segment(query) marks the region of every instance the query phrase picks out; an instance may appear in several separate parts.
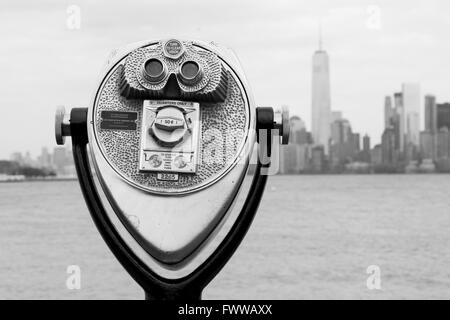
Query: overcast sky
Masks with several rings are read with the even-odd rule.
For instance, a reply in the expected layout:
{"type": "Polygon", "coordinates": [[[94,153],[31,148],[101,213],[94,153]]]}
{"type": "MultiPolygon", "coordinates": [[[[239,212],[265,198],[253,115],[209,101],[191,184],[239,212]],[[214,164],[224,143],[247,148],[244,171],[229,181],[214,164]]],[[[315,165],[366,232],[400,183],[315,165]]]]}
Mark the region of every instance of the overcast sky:
{"type": "Polygon", "coordinates": [[[379,141],[383,125],[383,106],[384,96],[400,90],[402,82],[420,82],[422,96],[433,92],[439,102],[450,101],[450,4],[449,0],[355,1],[286,1],[282,0],[194,1],[131,1],[72,1],[0,0],[0,100],[1,112],[0,141],[0,158],[8,158],[13,151],[30,151],[35,157],[43,146],[54,148],[54,112],[57,105],[65,105],[67,109],[74,107],[87,107],[94,90],[99,71],[111,50],[125,44],[141,40],[177,37],[211,40],[230,46],[236,51],[244,67],[258,105],[271,106],[289,105],[292,114],[300,115],[310,130],[311,86],[311,57],[317,46],[318,22],[322,20],[324,49],[328,51],[330,58],[332,110],[343,110],[344,117],[350,120],[355,131],[369,134],[375,142],[379,141]],[[81,9],[80,29],[69,29],[67,23],[71,16],[67,11],[73,4],[81,9]]]}

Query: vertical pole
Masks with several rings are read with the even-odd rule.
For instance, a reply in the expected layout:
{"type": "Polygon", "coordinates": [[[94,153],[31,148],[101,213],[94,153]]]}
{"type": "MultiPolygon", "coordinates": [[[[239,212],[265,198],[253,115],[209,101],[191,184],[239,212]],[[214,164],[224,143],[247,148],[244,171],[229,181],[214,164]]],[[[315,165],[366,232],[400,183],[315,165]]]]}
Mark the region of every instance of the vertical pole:
{"type": "Polygon", "coordinates": [[[153,301],[157,300],[158,301],[198,301],[202,300],[202,289],[196,288],[188,288],[184,289],[176,288],[162,288],[157,291],[148,292],[150,291],[145,291],[145,300],[153,301]]]}

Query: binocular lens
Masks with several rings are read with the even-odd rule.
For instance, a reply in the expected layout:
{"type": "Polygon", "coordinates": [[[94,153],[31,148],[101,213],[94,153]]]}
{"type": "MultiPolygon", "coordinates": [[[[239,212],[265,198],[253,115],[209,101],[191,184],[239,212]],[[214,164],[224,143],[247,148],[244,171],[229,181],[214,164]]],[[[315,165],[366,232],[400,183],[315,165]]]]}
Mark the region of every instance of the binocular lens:
{"type": "Polygon", "coordinates": [[[201,69],[198,63],[194,61],[187,61],[182,64],[180,71],[182,80],[186,84],[190,84],[188,85],[194,84],[200,80],[201,78],[201,69]]]}
{"type": "Polygon", "coordinates": [[[199,72],[199,67],[197,63],[193,61],[188,61],[183,64],[181,70],[182,73],[184,78],[189,79],[193,79],[196,77],[199,72]]]}
{"type": "Polygon", "coordinates": [[[165,75],[165,69],[163,64],[160,60],[153,58],[148,60],[147,60],[144,65],[144,74],[149,81],[153,82],[157,82],[163,79],[165,75]]]}

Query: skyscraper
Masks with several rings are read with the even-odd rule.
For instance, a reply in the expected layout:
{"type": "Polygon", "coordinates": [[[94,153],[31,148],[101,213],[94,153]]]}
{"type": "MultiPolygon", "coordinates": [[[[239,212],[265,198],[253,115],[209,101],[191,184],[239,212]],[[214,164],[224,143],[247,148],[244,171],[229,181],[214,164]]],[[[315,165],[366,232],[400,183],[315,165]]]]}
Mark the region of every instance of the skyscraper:
{"type": "Polygon", "coordinates": [[[437,123],[438,129],[437,127],[438,130],[446,126],[449,130],[450,128],[450,103],[443,103],[437,105],[437,119],[438,125],[437,123]]]}
{"type": "Polygon", "coordinates": [[[329,70],[329,60],[327,52],[322,49],[322,45],[321,34],[319,37],[319,48],[314,53],[312,61],[312,115],[312,134],[315,145],[322,145],[324,148],[324,153],[328,154],[330,136],[331,112],[330,83],[329,70]]]}
{"type": "Polygon", "coordinates": [[[304,121],[299,116],[292,116],[290,119],[290,135],[289,144],[287,145],[280,146],[280,162],[279,173],[284,174],[297,174],[308,170],[311,156],[312,145],[311,144],[311,136],[310,132],[307,132],[304,121]]]}
{"type": "Polygon", "coordinates": [[[311,169],[313,173],[319,173],[323,172],[326,168],[325,167],[324,147],[322,146],[316,146],[312,148],[311,163],[311,169]]]}
{"type": "Polygon", "coordinates": [[[437,138],[437,134],[429,131],[424,131],[420,133],[420,151],[422,159],[428,159],[435,160],[437,156],[436,152],[437,138]]]}
{"type": "Polygon", "coordinates": [[[394,165],[397,163],[398,157],[398,152],[396,151],[395,142],[395,130],[391,127],[385,129],[382,136],[381,151],[382,149],[382,163],[389,166],[394,165]]]}
{"type": "Polygon", "coordinates": [[[370,138],[366,133],[363,138],[363,151],[368,152],[370,152],[371,148],[371,142],[370,138]]]}
{"type": "Polygon", "coordinates": [[[382,148],[381,144],[377,144],[379,145],[375,145],[371,152],[371,156],[370,156],[372,164],[376,166],[382,164],[383,160],[382,153],[382,148]]]}
{"type": "Polygon", "coordinates": [[[360,150],[360,135],[357,133],[353,133],[350,122],[347,120],[342,118],[334,121],[331,125],[330,156],[330,165],[332,169],[335,169],[341,167],[347,163],[352,162],[356,157],[360,150]]]}
{"type": "Polygon", "coordinates": [[[304,162],[300,159],[302,155],[301,152],[302,146],[297,144],[290,144],[281,146],[280,151],[280,165],[279,172],[282,174],[299,174],[302,168],[301,166],[304,162]]]}
{"type": "Polygon", "coordinates": [[[394,96],[394,106],[392,105],[392,101],[391,96],[386,96],[384,106],[384,117],[385,129],[393,129],[395,142],[395,146],[394,147],[396,151],[402,152],[402,147],[403,143],[402,138],[404,135],[402,131],[402,126],[401,119],[403,111],[402,106],[402,94],[397,92],[394,96]]]}
{"type": "Polygon", "coordinates": [[[419,146],[420,122],[420,106],[421,102],[420,95],[420,85],[417,83],[405,83],[402,85],[403,105],[405,115],[406,129],[406,135],[407,145],[419,146]]]}
{"type": "Polygon", "coordinates": [[[338,119],[340,120],[335,120],[331,125],[331,143],[334,144],[338,144],[347,142],[350,140],[350,136],[352,132],[351,126],[350,122],[346,119],[338,119]]]}
{"type": "Polygon", "coordinates": [[[371,162],[371,143],[370,138],[366,133],[363,138],[363,149],[360,153],[360,161],[361,161],[369,163],[371,162]]]}
{"type": "Polygon", "coordinates": [[[425,116],[425,131],[420,133],[420,150],[422,159],[427,159],[436,160],[437,156],[437,131],[438,126],[437,119],[437,112],[436,97],[432,95],[425,95],[425,108],[424,112],[425,116]]]}
{"type": "Polygon", "coordinates": [[[438,128],[437,117],[437,112],[436,97],[432,95],[426,95],[425,100],[425,131],[435,134],[436,133],[438,128]]]}
{"type": "Polygon", "coordinates": [[[305,124],[303,120],[297,116],[292,116],[290,119],[290,136],[289,143],[292,144],[304,144],[308,143],[308,134],[306,130],[305,124]]]}
{"type": "Polygon", "coordinates": [[[391,122],[394,115],[394,109],[392,105],[392,101],[391,96],[386,96],[385,99],[385,108],[384,115],[385,129],[391,126],[392,124],[392,122],[391,122]]]}
{"type": "Polygon", "coordinates": [[[397,139],[400,152],[404,152],[405,148],[405,134],[406,130],[405,121],[405,114],[403,104],[403,94],[400,92],[396,92],[398,93],[394,93],[394,100],[396,113],[398,116],[398,127],[399,129],[397,133],[397,139]]]}
{"type": "Polygon", "coordinates": [[[446,159],[450,158],[450,134],[449,129],[445,126],[439,129],[437,141],[437,156],[438,160],[441,159],[446,159]]]}

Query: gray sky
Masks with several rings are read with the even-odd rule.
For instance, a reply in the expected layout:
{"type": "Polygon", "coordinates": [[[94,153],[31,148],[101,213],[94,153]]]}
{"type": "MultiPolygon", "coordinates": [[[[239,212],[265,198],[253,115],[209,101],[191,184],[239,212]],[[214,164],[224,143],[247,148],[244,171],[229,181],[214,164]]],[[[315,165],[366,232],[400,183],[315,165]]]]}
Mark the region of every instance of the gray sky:
{"type": "Polygon", "coordinates": [[[384,96],[400,90],[402,82],[420,81],[422,95],[433,92],[439,102],[450,101],[450,2],[445,0],[351,1],[305,1],[293,0],[217,1],[129,0],[112,3],[106,0],[88,1],[35,1],[2,0],[0,6],[0,103],[2,120],[0,130],[0,158],[8,158],[12,151],[30,151],[35,157],[43,146],[54,148],[54,112],[57,105],[64,105],[68,108],[87,106],[94,91],[99,72],[111,50],[125,44],[141,40],[177,37],[211,40],[230,46],[236,51],[244,67],[258,105],[288,105],[293,113],[304,119],[310,130],[311,86],[311,57],[317,46],[318,20],[323,21],[324,47],[330,54],[332,110],[342,110],[356,131],[370,134],[374,142],[379,141],[383,125],[383,106],[384,96]],[[67,26],[67,7],[77,5],[81,10],[81,29],[70,30],[67,26]],[[380,19],[376,19],[379,8],[380,19]]]}

